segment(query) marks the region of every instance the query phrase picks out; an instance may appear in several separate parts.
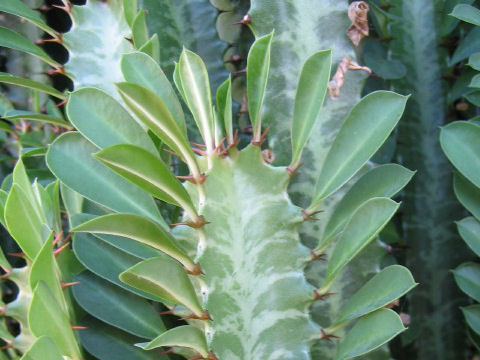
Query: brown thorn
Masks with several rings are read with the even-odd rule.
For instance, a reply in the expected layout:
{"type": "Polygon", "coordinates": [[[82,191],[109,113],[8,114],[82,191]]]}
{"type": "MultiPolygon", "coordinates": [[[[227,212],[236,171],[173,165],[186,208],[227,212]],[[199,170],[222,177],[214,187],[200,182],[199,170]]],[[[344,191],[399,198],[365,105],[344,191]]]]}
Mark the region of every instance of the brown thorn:
{"type": "Polygon", "coordinates": [[[190,144],[191,144],[198,147],[203,148],[205,149],[206,147],[206,145],[198,143],[191,141],[190,140],[190,144]]]}
{"type": "Polygon", "coordinates": [[[323,212],[323,210],[319,210],[311,213],[309,213],[304,209],[302,209],[301,214],[302,212],[303,220],[306,221],[318,221],[319,219],[313,216],[315,215],[323,212]]]}
{"type": "Polygon", "coordinates": [[[330,342],[332,341],[332,338],[338,339],[341,338],[337,336],[332,334],[327,334],[322,328],[321,331],[322,336],[319,338],[322,340],[326,340],[330,342]]]}
{"type": "Polygon", "coordinates": [[[196,153],[202,156],[206,156],[206,152],[200,149],[193,147],[192,146],[192,150],[196,153]]]}
{"type": "Polygon", "coordinates": [[[57,235],[56,236],[53,242],[53,246],[56,246],[59,241],[63,236],[63,231],[62,231],[57,235]]]}
{"type": "Polygon", "coordinates": [[[63,250],[67,248],[70,244],[70,242],[68,242],[66,243],[60,247],[54,250],[54,252],[53,252],[55,257],[58,257],[63,250]]]}
{"type": "Polygon", "coordinates": [[[165,149],[165,147],[163,150],[172,155],[180,159],[180,156],[176,153],[173,151],[169,149],[165,149]]]}
{"type": "Polygon", "coordinates": [[[59,74],[64,75],[66,74],[63,65],[60,66],[54,69],[50,69],[45,71],[45,74],[50,75],[50,76],[59,74]]]}
{"type": "Polygon", "coordinates": [[[199,215],[197,219],[194,221],[190,220],[185,222],[173,223],[168,226],[173,227],[184,225],[189,226],[195,229],[198,229],[204,226],[205,225],[210,224],[210,222],[206,221],[204,217],[201,215],[199,215]]]}
{"type": "Polygon", "coordinates": [[[172,310],[167,310],[169,311],[158,312],[158,315],[173,315],[174,313],[174,311],[172,310]]]}
{"type": "Polygon", "coordinates": [[[200,178],[198,179],[192,176],[194,175],[182,176],[176,176],[177,179],[190,182],[198,185],[203,184],[207,177],[205,174],[200,174],[200,178]]]}
{"type": "Polygon", "coordinates": [[[247,72],[247,68],[246,68],[239,70],[231,73],[235,76],[236,76],[244,74],[248,73],[247,72]]]}
{"type": "Polygon", "coordinates": [[[35,42],[38,45],[42,45],[46,43],[57,43],[61,45],[63,44],[63,39],[62,34],[58,34],[58,35],[52,38],[46,39],[40,39],[35,42]]]}
{"type": "Polygon", "coordinates": [[[21,258],[25,258],[25,254],[23,252],[19,252],[17,253],[8,253],[9,256],[21,258]]]}
{"type": "Polygon", "coordinates": [[[6,279],[11,275],[12,271],[12,269],[9,269],[2,266],[0,266],[0,268],[6,273],[2,275],[0,275],[0,279],[6,279]]]}
{"type": "Polygon", "coordinates": [[[6,350],[12,348],[13,346],[13,342],[9,341],[11,342],[7,342],[7,344],[1,347],[0,346],[0,351],[6,350]]]}
{"type": "Polygon", "coordinates": [[[76,282],[61,282],[61,286],[62,290],[64,290],[69,287],[76,285],[80,283],[79,281],[74,281],[76,282]]]}
{"type": "Polygon", "coordinates": [[[222,138],[220,142],[215,148],[213,151],[213,154],[219,153],[219,155],[223,155],[222,154],[223,151],[219,150],[223,148],[223,143],[225,142],[226,138],[224,138],[226,137],[222,138]]]}
{"type": "Polygon", "coordinates": [[[286,169],[286,170],[289,174],[290,177],[294,177],[294,176],[298,175],[298,169],[302,167],[304,165],[303,163],[299,163],[299,164],[294,167],[293,168],[290,164],[286,169]]]}
{"type": "Polygon", "coordinates": [[[199,316],[195,314],[190,315],[179,319],[179,321],[192,319],[199,320],[208,320],[212,321],[212,319],[208,311],[209,310],[204,310],[201,316],[199,316]]]}
{"type": "Polygon", "coordinates": [[[266,128],[264,132],[262,134],[259,141],[255,141],[253,140],[252,139],[251,144],[257,146],[261,146],[265,140],[269,130],[269,128],[266,128]]]}
{"type": "Polygon", "coordinates": [[[68,5],[63,5],[65,6],[59,5],[51,5],[54,7],[62,10],[68,13],[69,14],[71,14],[72,6],[69,2],[68,5]]]}
{"type": "Polygon", "coordinates": [[[65,99],[63,100],[54,106],[57,108],[59,108],[67,103],[68,99],[65,99]]]}
{"type": "Polygon", "coordinates": [[[335,295],[336,295],[336,293],[326,292],[328,293],[322,294],[316,289],[313,291],[313,295],[314,301],[321,301],[326,300],[324,299],[330,296],[335,295]]]}
{"type": "Polygon", "coordinates": [[[125,37],[124,39],[128,41],[131,45],[134,45],[134,42],[132,38],[125,37]]]}
{"type": "Polygon", "coordinates": [[[1,307],[0,308],[0,316],[4,316],[7,310],[7,307],[9,306],[5,305],[1,307]]]}
{"type": "Polygon", "coordinates": [[[83,330],[88,329],[88,327],[75,325],[71,325],[71,329],[76,330],[83,330]]]}
{"type": "Polygon", "coordinates": [[[321,261],[325,261],[326,254],[324,253],[317,254],[314,250],[311,250],[310,252],[312,257],[311,260],[312,261],[316,261],[320,260],[321,261]]]}
{"type": "Polygon", "coordinates": [[[251,22],[251,16],[250,14],[246,14],[240,21],[233,23],[233,25],[249,25],[251,22]]]}
{"type": "Polygon", "coordinates": [[[170,354],[173,354],[175,352],[174,348],[169,348],[171,349],[162,352],[157,355],[162,356],[170,354]]]}
{"type": "Polygon", "coordinates": [[[202,269],[200,264],[199,263],[195,263],[192,270],[185,269],[188,274],[194,276],[198,276],[203,275],[205,274],[202,269]]]}

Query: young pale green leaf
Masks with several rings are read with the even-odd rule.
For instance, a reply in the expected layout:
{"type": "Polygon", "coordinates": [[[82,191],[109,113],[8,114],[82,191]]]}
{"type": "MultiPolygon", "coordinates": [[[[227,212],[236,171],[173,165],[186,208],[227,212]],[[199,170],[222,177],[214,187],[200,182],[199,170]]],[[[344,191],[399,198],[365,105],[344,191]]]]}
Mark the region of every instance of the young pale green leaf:
{"type": "Polygon", "coordinates": [[[465,22],[467,22],[477,26],[480,26],[480,10],[473,6],[466,4],[457,4],[450,15],[455,17],[456,18],[465,22]]]}
{"type": "Polygon", "coordinates": [[[157,63],[159,64],[160,62],[160,42],[157,34],[154,34],[144,45],[139,48],[139,51],[148,55],[157,63]]]}
{"type": "Polygon", "coordinates": [[[32,211],[32,203],[26,194],[18,184],[13,184],[7,199],[5,207],[5,221],[11,235],[29,259],[33,260],[41,249],[44,241],[42,234],[42,220],[38,215],[36,211],[32,211]]]}
{"type": "Polygon", "coordinates": [[[248,55],[247,64],[247,82],[248,108],[250,119],[253,129],[254,141],[259,141],[261,133],[261,124],[262,106],[264,101],[270,66],[270,59],[271,47],[273,36],[273,32],[265,36],[258,38],[252,45],[248,55]]]}
{"type": "Polygon", "coordinates": [[[457,284],[463,292],[474,299],[478,302],[480,301],[480,265],[476,263],[470,262],[466,262],[457,267],[453,272],[455,279],[457,284]]]}
{"type": "Polygon", "coordinates": [[[173,76],[173,80],[177,89],[181,96],[184,102],[186,103],[186,100],[182,82],[180,74],[180,71],[179,64],[175,62],[175,66],[173,76]]]}
{"type": "Polygon", "coordinates": [[[28,322],[30,330],[36,337],[47,336],[55,340],[61,353],[72,358],[77,359],[81,359],[81,353],[77,343],[68,318],[56,300],[55,297],[44,282],[40,281],[35,288],[28,313],[28,322]]]}
{"type": "Polygon", "coordinates": [[[36,45],[31,42],[30,40],[16,32],[7,28],[0,26],[0,46],[24,52],[32,55],[40,59],[50,65],[54,67],[58,67],[61,65],[55,61],[48,56],[43,49],[36,45]]]}
{"type": "Polygon", "coordinates": [[[454,190],[455,194],[459,201],[476,219],[480,219],[480,188],[477,187],[471,182],[459,173],[454,174],[454,190]]]}
{"type": "Polygon", "coordinates": [[[108,282],[88,271],[85,271],[78,275],[74,280],[80,282],[72,288],[73,295],[77,303],[86,311],[100,320],[134,335],[144,338],[151,339],[166,330],[160,318],[154,308],[147,301],[108,282]]]}
{"type": "Polygon", "coordinates": [[[123,7],[125,19],[127,22],[130,28],[133,26],[133,22],[137,13],[138,5],[138,1],[136,0],[123,0],[123,7]]]}
{"type": "Polygon", "coordinates": [[[24,87],[46,93],[62,100],[66,99],[66,95],[65,95],[52,87],[39,82],[28,79],[23,78],[12,75],[6,73],[0,72],[0,83],[4,83],[24,87]]]}
{"type": "Polygon", "coordinates": [[[20,119],[32,121],[39,121],[37,122],[52,124],[70,130],[74,128],[71,125],[62,119],[57,117],[45,114],[31,112],[27,111],[17,110],[13,110],[7,112],[3,117],[4,119],[11,120],[16,120],[20,119]]]}
{"type": "Polygon", "coordinates": [[[140,10],[134,19],[131,27],[133,40],[135,47],[138,49],[144,45],[148,40],[148,33],[145,16],[145,12],[142,10],[140,10]]]}
{"type": "Polygon", "coordinates": [[[52,360],[63,360],[64,358],[61,353],[54,341],[50,337],[46,336],[43,336],[38,338],[24,355],[19,360],[43,360],[47,359],[52,360]]]}
{"type": "Polygon", "coordinates": [[[60,181],[70,188],[79,193],[88,199],[115,211],[127,213],[133,213],[149,217],[163,226],[166,230],[168,227],[161,216],[152,198],[145,192],[113,172],[92,157],[99,149],[75,131],[59,136],[50,146],[46,158],[47,164],[50,169],[60,181]]]}
{"type": "Polygon", "coordinates": [[[177,260],[185,266],[189,270],[194,271],[194,263],[186,253],[176,245],[173,238],[166,232],[156,224],[146,218],[140,216],[127,214],[112,214],[95,218],[72,229],[71,232],[82,232],[97,233],[121,236],[129,238],[150,246],[163,252],[177,260]]]}
{"type": "Polygon", "coordinates": [[[79,332],[79,337],[84,348],[97,359],[106,360],[120,359],[131,360],[169,360],[168,356],[159,356],[158,352],[147,352],[133,345],[143,339],[129,334],[95,319],[92,317],[88,317],[83,319],[81,325],[88,328],[80,331],[79,332]]]}
{"type": "Polygon", "coordinates": [[[9,0],[0,2],[0,12],[3,12],[18,16],[30,22],[35,25],[42,30],[54,37],[58,35],[56,31],[47,25],[38,12],[33,10],[21,0],[9,0]]]}
{"type": "Polygon", "coordinates": [[[214,120],[213,116],[211,92],[209,79],[206,67],[202,59],[196,54],[184,48],[181,54],[178,69],[178,74],[181,80],[184,98],[193,116],[198,128],[207,147],[207,149],[211,149],[213,142],[213,132],[214,120]]]}
{"type": "Polygon", "coordinates": [[[186,134],[186,128],[184,115],[182,107],[169,81],[160,67],[151,57],[143,53],[135,52],[136,53],[125,54],[122,58],[121,63],[121,67],[124,77],[127,82],[136,84],[148,89],[155,93],[164,103],[179,126],[186,134]]]}
{"type": "Polygon", "coordinates": [[[348,333],[343,342],[339,345],[335,360],[344,360],[353,358],[367,353],[378,348],[392,339],[406,329],[403,325],[399,316],[393,311],[389,309],[380,309],[360,319],[348,333]]]}
{"type": "Polygon", "coordinates": [[[328,153],[315,188],[315,193],[311,208],[315,208],[328,196],[334,192],[347,182],[368,160],[379,148],[387,138],[398,122],[406,105],[407,97],[389,91],[377,91],[365,96],[351,111],[335,139],[328,153]]]}
{"type": "Polygon", "coordinates": [[[202,357],[207,358],[208,354],[208,348],[205,335],[198,327],[191,325],[184,325],[171,329],[160,335],[150,342],[148,343],[136,344],[146,350],[154,349],[160,347],[184,347],[189,348],[199,353],[202,357]]]}
{"type": "Polygon", "coordinates": [[[232,114],[232,93],[231,95],[232,87],[231,76],[229,76],[227,80],[219,86],[217,90],[216,97],[216,102],[218,110],[218,114],[219,120],[225,130],[227,141],[231,145],[234,141],[233,137],[232,114]]]}
{"type": "Polygon", "coordinates": [[[468,324],[477,334],[480,334],[480,305],[478,304],[474,304],[476,305],[472,305],[465,307],[461,308],[461,309],[468,324]]]}
{"type": "Polygon", "coordinates": [[[95,157],[111,169],[160,200],[182,207],[194,220],[197,217],[195,208],[188,194],[182,185],[170,171],[169,167],[159,158],[139,147],[132,145],[122,144],[124,145],[116,145],[105,149],[96,154],[95,157]]]}
{"type": "Polygon", "coordinates": [[[440,139],[441,147],[448,158],[457,169],[469,180],[478,187],[480,187],[480,126],[470,122],[464,121],[456,121],[446,126],[441,129],[440,139]]]}
{"type": "Polygon", "coordinates": [[[192,150],[191,149],[184,129],[179,127],[165,103],[160,99],[151,91],[136,84],[125,83],[116,84],[120,94],[125,102],[140,120],[156,134],[159,138],[182,158],[186,161],[192,173],[199,173],[198,167],[192,150]]]}
{"type": "Polygon", "coordinates": [[[328,263],[328,267],[325,282],[325,286],[329,286],[346,265],[366,246],[368,245],[390,220],[398,208],[400,204],[390,199],[381,197],[379,198],[373,198],[363,203],[355,212],[347,224],[334,249],[328,263]]]}
{"type": "Polygon", "coordinates": [[[473,217],[467,217],[458,222],[457,223],[457,227],[460,234],[462,238],[476,255],[480,257],[480,222],[473,217]]]}
{"type": "Polygon", "coordinates": [[[6,202],[8,197],[8,193],[3,190],[0,189],[0,223],[6,228],[4,229],[8,229],[8,228],[5,221],[5,210],[6,202]]]}
{"type": "Polygon", "coordinates": [[[192,311],[195,315],[200,317],[203,315],[203,311],[192,284],[186,273],[184,268],[175,260],[168,257],[158,257],[145,260],[120,274],[120,280],[131,286],[158,297],[166,299],[176,304],[183,305],[192,311]]]}
{"type": "Polygon", "coordinates": [[[369,199],[375,197],[391,197],[398,193],[411,179],[415,173],[397,164],[385,164],[374,168],[363,175],[348,191],[335,208],[334,212],[329,219],[319,247],[327,246],[343,229],[344,225],[359,206],[369,199]]]}
{"type": "Polygon", "coordinates": [[[119,102],[101,90],[94,88],[81,88],[70,95],[66,110],[68,117],[77,130],[81,132],[85,137],[98,147],[102,149],[113,145],[122,144],[132,144],[143,148],[154,155],[158,156],[158,151],[150,138],[143,129],[121,105],[119,102]]]}
{"type": "Polygon", "coordinates": [[[291,166],[296,167],[299,163],[304,146],[310,137],[314,126],[324,102],[329,83],[332,61],[332,50],[326,50],[317,52],[307,59],[302,69],[295,98],[292,126],[292,157],[291,166]]]}
{"type": "Polygon", "coordinates": [[[358,290],[347,302],[334,322],[334,325],[355,319],[370,313],[389,304],[404,295],[417,285],[408,269],[399,265],[393,265],[383,269],[358,290]]]}
{"type": "Polygon", "coordinates": [[[58,275],[58,268],[55,261],[53,253],[53,232],[44,244],[34,260],[30,271],[29,280],[29,285],[32,290],[36,288],[37,284],[41,281],[45,283],[60,306],[63,311],[67,313],[67,308],[60,283],[60,279],[58,275]]]}
{"type": "Polygon", "coordinates": [[[2,267],[4,269],[10,269],[12,268],[10,264],[6,258],[4,253],[2,249],[0,247],[0,267],[2,267]]]}

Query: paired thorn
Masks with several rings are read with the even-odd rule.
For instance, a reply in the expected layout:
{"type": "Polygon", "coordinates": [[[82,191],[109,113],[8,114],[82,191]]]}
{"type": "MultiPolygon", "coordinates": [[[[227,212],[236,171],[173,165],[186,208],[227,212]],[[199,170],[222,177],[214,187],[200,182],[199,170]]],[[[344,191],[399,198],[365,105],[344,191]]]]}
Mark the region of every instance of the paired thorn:
{"type": "Polygon", "coordinates": [[[313,215],[316,215],[323,212],[323,210],[321,210],[315,211],[311,213],[304,209],[302,209],[301,214],[302,212],[303,220],[306,221],[316,221],[320,220],[313,215]]]}
{"type": "Polygon", "coordinates": [[[55,36],[55,37],[47,39],[40,39],[35,42],[38,45],[42,45],[46,43],[56,43],[62,45],[63,43],[63,38],[62,34],[59,34],[55,36]]]}
{"type": "Polygon", "coordinates": [[[70,245],[70,241],[69,241],[60,247],[56,249],[55,249],[53,253],[56,258],[60,255],[60,253],[64,250],[70,245]]]}
{"type": "Polygon", "coordinates": [[[205,225],[210,224],[210,222],[206,221],[204,217],[201,215],[199,215],[196,220],[192,221],[193,220],[189,220],[185,222],[173,223],[168,226],[173,227],[175,227],[180,225],[184,225],[189,226],[195,229],[198,229],[204,226],[205,225]]]}
{"type": "Polygon", "coordinates": [[[269,130],[267,127],[260,137],[260,139],[258,141],[254,140],[251,141],[251,144],[257,146],[261,146],[265,140],[269,130]]]}
{"type": "Polygon", "coordinates": [[[204,275],[203,269],[202,269],[200,264],[199,263],[195,263],[192,270],[186,269],[186,272],[190,275],[197,276],[204,275]]]}
{"type": "Polygon", "coordinates": [[[318,261],[316,260],[325,261],[326,259],[326,254],[324,253],[317,254],[314,249],[310,251],[312,257],[311,260],[312,261],[318,261]]]}
{"type": "Polygon", "coordinates": [[[199,178],[198,179],[193,176],[194,175],[182,176],[176,176],[177,179],[185,181],[188,181],[194,184],[201,185],[199,184],[203,184],[206,179],[207,178],[205,174],[200,174],[199,178]]]}
{"type": "Polygon", "coordinates": [[[61,282],[61,286],[62,290],[64,290],[69,287],[76,285],[80,283],[79,281],[74,281],[76,282],[61,282]]]}
{"type": "Polygon", "coordinates": [[[316,289],[316,290],[313,291],[313,295],[314,301],[322,301],[326,299],[326,298],[337,294],[332,292],[322,293],[316,289]]]}
{"type": "Polygon", "coordinates": [[[240,21],[233,23],[233,25],[248,25],[250,24],[252,19],[250,14],[246,14],[240,21]]]}
{"type": "Polygon", "coordinates": [[[63,236],[64,232],[62,231],[57,235],[56,236],[54,239],[53,244],[54,248],[55,247],[63,236]]]}
{"type": "Polygon", "coordinates": [[[58,74],[62,75],[66,75],[65,70],[63,65],[62,65],[58,67],[53,69],[48,69],[50,70],[45,71],[45,74],[50,75],[58,75],[58,74]]]}
{"type": "Polygon", "coordinates": [[[202,314],[202,315],[198,316],[200,315],[193,314],[179,319],[179,321],[184,320],[194,319],[195,320],[203,320],[207,321],[207,320],[211,321],[213,320],[210,315],[208,311],[209,310],[204,310],[202,314]]]}
{"type": "Polygon", "coordinates": [[[326,340],[330,342],[333,340],[331,339],[337,339],[341,338],[337,336],[332,334],[327,334],[322,328],[321,330],[321,335],[320,339],[322,340],[326,340]]]}

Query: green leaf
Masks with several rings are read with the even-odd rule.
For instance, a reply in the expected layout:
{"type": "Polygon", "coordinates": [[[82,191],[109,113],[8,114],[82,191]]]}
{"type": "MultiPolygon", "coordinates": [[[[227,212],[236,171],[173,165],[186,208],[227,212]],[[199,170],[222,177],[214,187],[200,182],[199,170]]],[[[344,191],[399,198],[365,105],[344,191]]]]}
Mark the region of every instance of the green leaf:
{"type": "Polygon", "coordinates": [[[382,91],[377,91],[366,96],[353,108],[338,133],[328,153],[315,188],[315,194],[312,207],[318,206],[322,200],[334,192],[347,182],[368,160],[380,147],[387,138],[401,117],[408,98],[392,92],[382,91]]]}
{"type": "Polygon", "coordinates": [[[157,34],[154,34],[143,46],[139,48],[139,51],[148,55],[157,63],[160,63],[160,45],[159,41],[158,36],[157,34]]]}
{"type": "Polygon", "coordinates": [[[380,309],[360,319],[348,333],[345,339],[339,346],[335,359],[338,360],[350,359],[367,353],[383,345],[405,330],[400,317],[393,311],[389,309],[380,309]]]}
{"type": "Polygon", "coordinates": [[[38,46],[33,44],[30,40],[16,32],[7,28],[0,26],[0,46],[24,52],[32,55],[40,59],[50,65],[54,67],[58,67],[61,65],[55,61],[48,56],[43,49],[38,46]]]}
{"type": "Polygon", "coordinates": [[[338,240],[328,263],[327,276],[326,274],[325,285],[328,286],[333,282],[335,278],[342,270],[363,248],[369,244],[388,222],[392,217],[400,205],[389,198],[373,198],[363,203],[355,212],[345,227],[345,229],[338,240]]]}
{"type": "Polygon", "coordinates": [[[205,335],[199,328],[192,325],[184,325],[171,329],[160,335],[150,342],[148,343],[136,344],[146,350],[154,349],[160,347],[185,347],[193,350],[199,353],[201,356],[206,358],[208,355],[208,348],[205,335]]]}
{"type": "Polygon", "coordinates": [[[184,48],[180,57],[178,68],[178,72],[182,85],[182,92],[185,100],[193,116],[198,128],[207,147],[209,150],[213,145],[213,132],[214,120],[213,116],[211,92],[209,79],[206,67],[202,59],[196,54],[184,48]]]}
{"type": "Polygon", "coordinates": [[[469,85],[469,87],[476,88],[480,88],[480,74],[476,74],[472,79],[469,85]]]}
{"type": "Polygon", "coordinates": [[[134,346],[141,338],[131,335],[110,326],[93,318],[89,317],[80,324],[88,328],[79,332],[79,337],[84,348],[91,354],[100,360],[121,360],[125,359],[132,360],[168,360],[167,356],[159,357],[158,352],[147,352],[134,346]]]}
{"type": "Polygon", "coordinates": [[[24,355],[19,360],[43,360],[47,359],[52,360],[62,360],[64,359],[58,348],[55,343],[51,338],[46,336],[43,336],[38,338],[24,355]]]}
{"type": "Polygon", "coordinates": [[[154,155],[158,156],[158,152],[152,141],[144,130],[120,104],[119,102],[101,90],[93,88],[82,88],[72,93],[69,98],[66,109],[68,117],[77,130],[81,132],[85,137],[98,147],[102,149],[114,145],[126,143],[136,145],[145,149],[154,155]]]}
{"type": "Polygon", "coordinates": [[[197,217],[195,208],[188,194],[182,185],[170,171],[169,167],[159,158],[137,146],[123,144],[125,145],[116,145],[105,149],[96,154],[95,157],[111,169],[160,200],[179,206],[186,210],[190,217],[194,219],[197,217]]]}
{"type": "Polygon", "coordinates": [[[123,4],[124,14],[126,20],[129,26],[132,27],[133,23],[134,20],[137,13],[138,5],[138,1],[136,0],[123,0],[123,4]]]}
{"type": "Polygon", "coordinates": [[[392,265],[384,269],[373,277],[354,294],[343,307],[334,323],[334,325],[355,319],[370,313],[389,304],[404,295],[417,285],[408,269],[399,265],[392,265]]]}
{"type": "Polygon", "coordinates": [[[292,163],[295,167],[298,165],[304,147],[311,135],[314,126],[324,102],[328,87],[330,76],[332,61],[332,50],[319,51],[307,59],[302,69],[295,98],[293,119],[292,124],[292,163]]]}
{"type": "Polygon", "coordinates": [[[343,228],[345,224],[351,217],[351,216],[359,206],[369,199],[375,197],[391,197],[398,193],[411,179],[415,172],[409,170],[397,164],[387,164],[373,168],[361,177],[349,190],[335,208],[326,226],[325,231],[319,246],[320,247],[328,245],[343,228]]]}
{"type": "Polygon", "coordinates": [[[480,189],[473,184],[467,179],[457,172],[454,177],[454,188],[455,194],[460,202],[469,212],[473,214],[476,219],[480,219],[480,189]]]}
{"type": "Polygon", "coordinates": [[[478,334],[480,334],[480,305],[476,304],[461,308],[462,311],[469,326],[478,334]]]}
{"type": "Polygon", "coordinates": [[[14,15],[18,16],[30,22],[49,34],[54,37],[58,35],[56,31],[47,25],[39,13],[31,9],[30,7],[20,0],[9,0],[7,1],[3,1],[0,4],[0,12],[5,12],[14,15]]]}
{"type": "Polygon", "coordinates": [[[58,272],[59,270],[56,264],[53,253],[53,232],[48,238],[34,260],[30,270],[29,281],[29,285],[32,290],[36,288],[37,284],[41,281],[46,285],[53,295],[63,311],[67,313],[67,306],[63,295],[63,291],[60,284],[60,280],[58,272]]]}
{"type": "Polygon", "coordinates": [[[232,87],[231,76],[229,76],[225,82],[221,84],[217,90],[216,97],[216,102],[218,110],[218,114],[219,120],[225,130],[226,135],[228,144],[232,144],[234,141],[233,137],[232,114],[232,87]]]}
{"type": "Polygon", "coordinates": [[[29,111],[17,110],[13,110],[7,112],[3,117],[4,119],[11,120],[24,119],[22,120],[38,121],[42,123],[46,123],[51,124],[62,127],[70,130],[74,128],[71,125],[62,119],[57,117],[45,114],[31,112],[29,111]]]}
{"type": "Polygon", "coordinates": [[[9,193],[5,207],[5,221],[11,235],[29,259],[33,260],[42,247],[44,239],[42,235],[42,220],[35,211],[32,211],[32,203],[26,193],[22,190],[18,184],[13,184],[12,188],[9,193]]]}
{"type": "Polygon", "coordinates": [[[265,36],[258,38],[251,47],[248,55],[247,64],[247,82],[248,108],[250,119],[252,124],[254,137],[253,140],[256,141],[260,140],[261,128],[262,107],[265,97],[268,75],[269,77],[271,47],[273,36],[273,32],[265,36]]]}
{"type": "Polygon", "coordinates": [[[146,24],[145,16],[145,12],[141,9],[135,17],[132,26],[131,25],[132,30],[132,34],[134,45],[138,49],[144,45],[148,40],[148,32],[146,24]]]}
{"type": "Polygon", "coordinates": [[[472,250],[476,255],[480,257],[480,222],[472,217],[467,217],[458,222],[457,223],[457,227],[460,234],[462,238],[472,250]]]}
{"type": "Polygon", "coordinates": [[[154,338],[166,330],[154,307],[145,300],[106,281],[88,271],[84,271],[74,279],[80,283],[72,287],[73,295],[77,303],[86,311],[102,321],[134,335],[144,338],[150,339],[154,338]]]}
{"type": "Polygon", "coordinates": [[[68,318],[45,283],[40,281],[34,291],[30,307],[28,313],[28,322],[30,330],[36,337],[47,336],[55,340],[62,354],[77,359],[81,358],[80,351],[73,332],[68,318]]]}
{"type": "Polygon", "coordinates": [[[84,196],[88,199],[119,212],[132,213],[146,216],[168,228],[161,216],[152,198],[146,193],[110,170],[92,157],[92,154],[98,152],[98,148],[89,142],[78,133],[72,132],[60,135],[50,146],[46,158],[47,164],[50,169],[65,185],[84,196]]]}
{"type": "Polygon", "coordinates": [[[452,66],[461,61],[467,58],[471,55],[479,51],[480,51],[480,27],[474,27],[463,39],[448,62],[449,66],[452,66]]]}
{"type": "Polygon", "coordinates": [[[480,71],[480,52],[479,52],[472,54],[469,58],[468,66],[472,67],[475,70],[480,71]]]}
{"type": "Polygon", "coordinates": [[[191,310],[196,316],[203,316],[203,311],[194,289],[184,269],[177,261],[167,257],[157,257],[145,260],[124,272],[120,276],[120,280],[129,285],[158,297],[163,298],[177,304],[183,305],[191,310]]]}
{"type": "Polygon", "coordinates": [[[134,256],[115,247],[95,236],[87,234],[75,234],[73,240],[73,251],[80,262],[89,270],[96,275],[126,290],[145,298],[157,301],[162,301],[162,299],[139,290],[125,284],[119,280],[119,274],[143,260],[138,257],[134,256]]]}
{"type": "Polygon", "coordinates": [[[478,26],[480,26],[480,10],[476,8],[473,6],[466,4],[457,4],[450,15],[453,16],[458,19],[471,24],[478,26]]]}
{"type": "Polygon", "coordinates": [[[197,167],[194,155],[191,149],[184,129],[179,127],[165,103],[149,90],[138,85],[127,83],[121,83],[116,85],[120,94],[125,102],[140,120],[156,135],[167,145],[181,157],[185,159],[191,171],[196,171],[197,167]]]}
{"type": "Polygon", "coordinates": [[[150,90],[158,96],[164,103],[173,117],[176,121],[181,129],[186,133],[186,128],[184,115],[182,107],[169,81],[160,67],[151,57],[143,53],[135,52],[136,53],[127,54],[122,57],[121,66],[122,72],[126,81],[132,83],[139,85],[150,90]]]}
{"type": "Polygon", "coordinates": [[[453,272],[455,279],[457,284],[463,292],[474,299],[478,302],[480,301],[480,265],[476,263],[470,262],[466,262],[457,267],[453,272]]]}
{"type": "Polygon", "coordinates": [[[466,121],[456,121],[446,126],[441,129],[440,140],[443,151],[455,167],[469,180],[478,187],[480,187],[480,126],[466,121]]]}
{"type": "Polygon", "coordinates": [[[6,73],[0,72],[0,83],[4,83],[24,87],[46,93],[62,100],[66,99],[66,95],[65,95],[52,87],[39,82],[28,79],[23,78],[12,75],[6,73]]]}
{"type": "Polygon", "coordinates": [[[185,266],[189,270],[193,271],[194,263],[186,253],[175,244],[173,237],[153,222],[143,217],[125,214],[112,214],[95,218],[80,225],[71,230],[73,232],[80,232],[99,233],[111,235],[115,235],[129,238],[150,246],[163,252],[177,260],[185,266]]]}
{"type": "Polygon", "coordinates": [[[11,265],[10,264],[6,258],[2,249],[0,247],[0,267],[2,267],[4,269],[11,269],[11,265]]]}

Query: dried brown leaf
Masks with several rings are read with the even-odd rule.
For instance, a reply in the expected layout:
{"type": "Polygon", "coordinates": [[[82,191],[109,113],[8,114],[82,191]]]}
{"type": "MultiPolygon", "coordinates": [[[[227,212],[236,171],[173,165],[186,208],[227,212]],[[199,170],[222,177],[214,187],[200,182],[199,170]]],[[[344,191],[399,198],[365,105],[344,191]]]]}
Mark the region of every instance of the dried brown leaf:
{"type": "Polygon", "coordinates": [[[330,96],[334,99],[340,97],[341,89],[345,82],[345,78],[348,70],[361,70],[365,71],[371,75],[371,69],[365,66],[360,65],[347,56],[345,56],[339,64],[336,71],[335,75],[329,83],[329,92],[330,96]]]}
{"type": "Polygon", "coordinates": [[[365,37],[369,36],[368,14],[369,10],[369,5],[364,1],[355,1],[349,5],[348,15],[352,23],[352,24],[347,31],[348,36],[351,40],[355,46],[358,46],[361,40],[365,37]]]}

